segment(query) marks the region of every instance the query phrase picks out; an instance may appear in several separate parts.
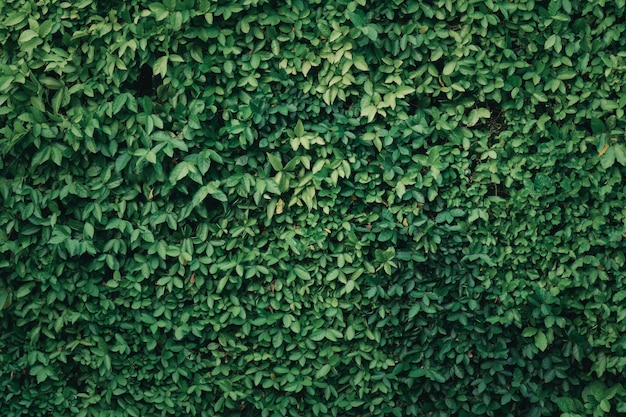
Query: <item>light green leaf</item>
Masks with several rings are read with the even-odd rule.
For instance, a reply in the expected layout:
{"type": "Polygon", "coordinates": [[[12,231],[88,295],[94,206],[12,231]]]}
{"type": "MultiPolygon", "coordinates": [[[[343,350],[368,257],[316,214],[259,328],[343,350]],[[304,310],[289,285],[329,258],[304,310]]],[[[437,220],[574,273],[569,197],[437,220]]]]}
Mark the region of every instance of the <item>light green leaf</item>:
{"type": "Polygon", "coordinates": [[[66,93],[67,95],[67,88],[63,87],[56,92],[51,101],[52,109],[54,113],[59,113],[60,108],[62,107],[65,96],[66,93]]]}
{"type": "Polygon", "coordinates": [[[85,223],[83,229],[83,236],[87,239],[93,239],[94,233],[94,226],[90,223],[85,223]]]}
{"type": "Polygon", "coordinates": [[[185,331],[184,333],[183,327],[178,327],[175,329],[174,336],[176,340],[182,340],[185,335],[185,331]]]}
{"type": "Polygon", "coordinates": [[[409,95],[413,93],[415,90],[415,88],[409,86],[403,85],[402,85],[398,87],[398,88],[395,92],[396,97],[400,99],[404,98],[409,95]]]}
{"type": "Polygon", "coordinates": [[[609,146],[605,152],[600,157],[600,161],[601,165],[604,169],[608,169],[614,165],[616,159],[615,146],[609,146]]]}
{"type": "Polygon", "coordinates": [[[315,341],[319,341],[323,340],[326,336],[326,331],[323,329],[316,329],[312,332],[311,336],[311,340],[315,341]]]}
{"type": "Polygon", "coordinates": [[[222,278],[221,278],[218,284],[216,291],[217,293],[221,293],[224,289],[229,280],[227,276],[222,278]]]}
{"type": "Polygon", "coordinates": [[[453,73],[456,68],[457,63],[455,62],[448,62],[444,67],[442,72],[444,76],[445,75],[449,75],[453,73]]]}
{"type": "Polygon", "coordinates": [[[363,106],[361,109],[361,116],[367,116],[368,118],[368,123],[373,121],[377,113],[377,109],[376,106],[372,105],[366,105],[368,106],[363,106]]]}
{"type": "Polygon", "coordinates": [[[299,266],[295,266],[293,270],[296,275],[297,276],[302,279],[305,280],[309,280],[312,278],[311,277],[308,271],[299,266]]]}
{"type": "Polygon", "coordinates": [[[615,158],[620,165],[625,166],[626,166],[626,145],[620,143],[613,146],[615,155],[615,158]]]}
{"type": "Polygon", "coordinates": [[[548,345],[547,337],[543,331],[538,331],[535,336],[534,340],[536,345],[541,351],[545,351],[548,345]]]}
{"type": "Polygon", "coordinates": [[[346,332],[346,340],[353,340],[356,334],[354,327],[350,325],[350,326],[347,327],[346,332]]]}
{"type": "Polygon", "coordinates": [[[168,55],[157,58],[156,60],[153,67],[153,74],[156,75],[160,75],[164,78],[167,72],[168,60],[168,55]]]}
{"type": "Polygon", "coordinates": [[[177,164],[171,172],[169,178],[170,184],[175,185],[179,181],[187,176],[189,172],[189,163],[184,161],[177,164]]]}
{"type": "Polygon", "coordinates": [[[39,36],[38,32],[34,32],[36,31],[30,29],[23,31],[19,38],[18,42],[21,44],[25,43],[39,36]]]}
{"type": "Polygon", "coordinates": [[[275,171],[281,171],[283,168],[282,162],[280,157],[270,153],[266,153],[267,157],[272,167],[275,171]]]}
{"type": "Polygon", "coordinates": [[[375,41],[377,40],[378,36],[378,32],[374,26],[370,25],[367,25],[360,28],[362,33],[367,36],[370,40],[375,41]]]}
{"type": "Polygon", "coordinates": [[[112,107],[112,111],[114,115],[120,112],[127,100],[128,96],[129,95],[125,93],[123,94],[118,94],[113,101],[112,107]]]}
{"type": "Polygon", "coordinates": [[[353,63],[356,68],[362,71],[369,71],[369,68],[363,56],[361,55],[355,55],[353,59],[353,63]]]}
{"type": "Polygon", "coordinates": [[[316,379],[320,379],[326,376],[330,371],[331,370],[331,366],[329,364],[325,364],[316,372],[315,377],[316,379]]]}
{"type": "Polygon", "coordinates": [[[218,188],[219,182],[217,181],[213,181],[201,187],[194,195],[192,199],[191,206],[196,207],[205,200],[208,195],[210,195],[220,201],[227,201],[228,199],[226,195],[218,188]]]}
{"type": "Polygon", "coordinates": [[[484,108],[478,108],[480,109],[475,109],[471,111],[468,117],[467,124],[468,128],[476,125],[480,119],[489,118],[491,117],[490,111],[488,109],[484,108]]]}
{"type": "Polygon", "coordinates": [[[605,399],[602,399],[599,404],[600,409],[605,412],[607,412],[607,413],[611,411],[611,406],[609,401],[605,399]]]}
{"type": "Polygon", "coordinates": [[[299,119],[294,128],[294,133],[296,136],[297,137],[301,137],[303,136],[305,132],[303,124],[301,120],[300,121],[299,119]]]}
{"type": "Polygon", "coordinates": [[[5,19],[4,18],[2,23],[8,27],[13,26],[23,21],[27,18],[28,14],[25,12],[13,12],[8,14],[8,15],[5,19]]]}
{"type": "Polygon", "coordinates": [[[408,318],[410,319],[414,318],[420,311],[421,309],[421,304],[418,302],[414,302],[414,303],[409,310],[408,314],[408,318]]]}
{"type": "Polygon", "coordinates": [[[169,14],[169,12],[165,6],[166,5],[164,5],[160,3],[153,3],[148,6],[150,10],[154,13],[156,20],[157,21],[161,21],[167,18],[169,14]]]}

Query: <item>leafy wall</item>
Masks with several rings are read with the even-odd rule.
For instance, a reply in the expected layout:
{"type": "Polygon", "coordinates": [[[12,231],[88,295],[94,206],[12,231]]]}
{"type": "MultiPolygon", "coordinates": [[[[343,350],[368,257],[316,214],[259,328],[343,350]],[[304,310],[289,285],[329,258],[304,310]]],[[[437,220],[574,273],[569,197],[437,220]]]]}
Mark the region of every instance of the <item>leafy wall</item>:
{"type": "Polygon", "coordinates": [[[626,391],[621,383],[626,361],[624,264],[626,143],[624,138],[625,0],[311,1],[218,0],[108,1],[6,0],[0,6],[0,406],[4,416],[253,416],[608,416],[626,412],[626,391]]]}

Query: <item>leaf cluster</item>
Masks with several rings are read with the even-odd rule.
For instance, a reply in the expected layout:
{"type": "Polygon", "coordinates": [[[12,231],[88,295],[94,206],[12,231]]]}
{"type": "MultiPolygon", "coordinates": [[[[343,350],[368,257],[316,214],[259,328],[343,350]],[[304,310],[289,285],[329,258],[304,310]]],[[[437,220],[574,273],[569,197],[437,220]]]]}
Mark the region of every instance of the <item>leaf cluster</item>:
{"type": "Polygon", "coordinates": [[[0,160],[0,406],[5,416],[150,416],[154,415],[283,416],[599,416],[626,412],[626,391],[622,385],[626,355],[624,289],[626,218],[623,178],[626,159],[624,78],[625,0],[484,1],[266,1],[157,0],[153,2],[12,0],[0,5],[0,160]]]}

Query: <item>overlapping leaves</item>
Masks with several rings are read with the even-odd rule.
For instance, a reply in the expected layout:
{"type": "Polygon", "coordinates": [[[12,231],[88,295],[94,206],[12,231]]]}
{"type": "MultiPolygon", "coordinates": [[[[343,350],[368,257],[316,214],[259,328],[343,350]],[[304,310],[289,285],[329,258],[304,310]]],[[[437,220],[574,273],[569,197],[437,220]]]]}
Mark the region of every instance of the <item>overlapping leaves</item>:
{"type": "Polygon", "coordinates": [[[624,214],[621,182],[626,161],[623,130],[624,2],[450,2],[263,2],[161,1],[102,4],[88,0],[73,3],[16,1],[2,5],[0,72],[0,327],[0,391],[5,415],[367,415],[609,415],[623,411],[623,322],[624,214]],[[152,69],[151,83],[141,78],[144,65],[152,69]]]}

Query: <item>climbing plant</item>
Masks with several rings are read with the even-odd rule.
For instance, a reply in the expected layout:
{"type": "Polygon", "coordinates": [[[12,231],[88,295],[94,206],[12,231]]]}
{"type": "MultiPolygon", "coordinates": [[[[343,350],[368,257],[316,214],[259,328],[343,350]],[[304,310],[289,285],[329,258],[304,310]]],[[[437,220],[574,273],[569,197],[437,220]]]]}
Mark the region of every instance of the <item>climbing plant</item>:
{"type": "Polygon", "coordinates": [[[610,416],[626,412],[626,391],[622,383],[626,360],[625,217],[625,0],[314,1],[218,0],[107,1],[7,0],[0,5],[0,407],[4,416],[433,416],[610,416]]]}

